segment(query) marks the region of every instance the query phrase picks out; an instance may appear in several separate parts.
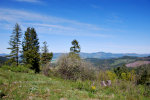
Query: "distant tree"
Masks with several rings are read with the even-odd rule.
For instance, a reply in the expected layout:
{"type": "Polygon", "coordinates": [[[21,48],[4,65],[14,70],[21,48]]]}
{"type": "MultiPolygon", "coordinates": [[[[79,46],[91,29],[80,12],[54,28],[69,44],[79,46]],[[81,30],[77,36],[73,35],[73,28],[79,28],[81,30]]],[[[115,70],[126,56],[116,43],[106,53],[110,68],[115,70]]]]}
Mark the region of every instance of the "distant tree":
{"type": "Polygon", "coordinates": [[[45,42],[43,42],[42,52],[41,59],[41,63],[44,65],[51,61],[53,56],[53,55],[52,51],[50,54],[49,52],[46,40],[45,42]]]}
{"type": "Polygon", "coordinates": [[[140,71],[136,74],[138,74],[137,78],[138,76],[137,83],[138,84],[145,84],[149,83],[150,85],[150,65],[142,65],[144,66],[140,66],[140,67],[136,69],[140,71]]]}
{"type": "Polygon", "coordinates": [[[23,50],[23,61],[25,64],[29,64],[33,67],[30,68],[36,71],[34,72],[38,73],[40,70],[39,65],[40,59],[39,46],[39,42],[38,42],[39,40],[37,36],[37,34],[34,28],[29,28],[31,27],[27,28],[26,32],[25,33],[24,39],[22,44],[23,50]]]}
{"type": "Polygon", "coordinates": [[[122,78],[123,75],[123,78],[125,73],[126,75],[128,72],[128,70],[126,66],[124,64],[122,67],[118,67],[114,69],[115,74],[119,77],[117,78],[122,78]],[[122,74],[122,73],[123,73],[123,74],[122,74]]]}
{"type": "Polygon", "coordinates": [[[71,42],[73,46],[70,48],[70,52],[76,53],[76,54],[80,52],[81,49],[78,41],[76,40],[74,40],[71,42]]]}
{"type": "Polygon", "coordinates": [[[6,56],[10,58],[9,61],[11,63],[16,63],[14,64],[18,66],[19,62],[19,52],[20,52],[19,48],[21,43],[20,39],[22,35],[21,33],[21,29],[19,25],[19,24],[16,23],[15,27],[14,28],[11,36],[10,39],[9,43],[10,47],[6,49],[10,49],[11,51],[9,56],[6,56]]]}

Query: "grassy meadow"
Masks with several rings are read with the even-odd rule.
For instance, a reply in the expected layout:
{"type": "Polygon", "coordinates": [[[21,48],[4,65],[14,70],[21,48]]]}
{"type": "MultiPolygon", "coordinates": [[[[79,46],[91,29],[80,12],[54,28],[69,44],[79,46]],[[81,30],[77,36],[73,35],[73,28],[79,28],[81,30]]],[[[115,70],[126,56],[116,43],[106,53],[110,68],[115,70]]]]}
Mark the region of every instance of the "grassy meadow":
{"type": "Polygon", "coordinates": [[[30,73],[14,72],[10,71],[12,70],[6,70],[2,68],[0,68],[0,96],[2,100],[148,100],[150,99],[148,96],[144,96],[145,87],[142,85],[135,86],[132,82],[120,80],[115,80],[112,82],[112,86],[103,87],[101,86],[99,81],[92,81],[88,80],[84,81],[78,80],[76,81],[66,80],[56,77],[52,76],[48,77],[41,74],[35,74],[31,72],[30,73]],[[95,83],[93,88],[92,86],[93,82],[95,83]]]}

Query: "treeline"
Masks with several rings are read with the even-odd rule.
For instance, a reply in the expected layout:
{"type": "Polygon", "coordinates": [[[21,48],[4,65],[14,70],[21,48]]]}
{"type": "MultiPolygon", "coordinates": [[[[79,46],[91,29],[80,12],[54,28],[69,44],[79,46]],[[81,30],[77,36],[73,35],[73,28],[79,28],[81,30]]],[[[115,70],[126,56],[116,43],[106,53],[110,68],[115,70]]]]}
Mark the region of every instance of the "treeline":
{"type": "Polygon", "coordinates": [[[40,64],[43,65],[51,61],[51,60],[53,56],[53,52],[49,53],[48,47],[46,42],[47,41],[43,42],[42,53],[40,53],[40,45],[38,36],[35,29],[33,28],[28,27],[24,34],[23,35],[20,27],[19,24],[16,23],[15,27],[14,28],[11,37],[10,35],[10,39],[9,43],[10,47],[8,48],[11,52],[10,51],[10,55],[6,56],[10,59],[7,62],[7,64],[10,64],[14,66],[18,66],[20,63],[19,59],[22,59],[21,64],[23,64],[27,66],[31,69],[35,70],[35,73],[39,73],[40,71],[40,64]],[[21,41],[22,36],[23,36],[23,40],[21,41]],[[21,57],[20,55],[21,53],[21,57]]]}
{"type": "MultiPolygon", "coordinates": [[[[10,47],[6,49],[8,49],[10,50],[10,54],[7,56],[6,57],[10,59],[5,63],[5,64],[13,66],[14,67],[15,65],[17,71],[18,66],[23,65],[24,65],[24,67],[29,68],[35,71],[35,73],[39,73],[41,69],[44,71],[49,69],[51,60],[52,60],[53,54],[52,52],[49,52],[47,42],[43,42],[42,52],[40,52],[40,45],[38,36],[35,29],[33,28],[28,27],[23,35],[20,27],[19,24],[16,23],[16,24],[10,37],[10,39],[9,43],[10,47]],[[23,40],[21,42],[21,40],[23,36],[23,40]],[[44,68],[42,67],[46,67],[47,68],[44,68]]],[[[71,42],[72,46],[71,48],[70,46],[70,51],[69,56],[76,57],[78,59],[80,59],[79,53],[81,49],[79,44],[77,40],[74,40],[71,42]]],[[[23,69],[23,67],[21,68],[23,69]]]]}

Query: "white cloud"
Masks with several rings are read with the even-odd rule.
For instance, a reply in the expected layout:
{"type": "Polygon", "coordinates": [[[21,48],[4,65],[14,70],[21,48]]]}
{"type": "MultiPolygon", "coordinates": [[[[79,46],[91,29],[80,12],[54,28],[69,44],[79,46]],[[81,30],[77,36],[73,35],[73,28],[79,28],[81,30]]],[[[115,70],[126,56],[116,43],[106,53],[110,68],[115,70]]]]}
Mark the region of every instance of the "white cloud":
{"type": "Polygon", "coordinates": [[[7,9],[0,8],[0,24],[1,22],[0,27],[1,28],[11,29],[14,25],[16,22],[20,24],[21,24],[22,29],[24,32],[26,28],[29,27],[35,27],[38,33],[43,34],[41,33],[48,34],[64,35],[73,36],[80,36],[97,37],[110,37],[110,35],[108,34],[100,34],[106,32],[106,29],[98,27],[95,25],[84,23],[79,22],[72,20],[65,19],[51,16],[42,15],[37,13],[24,11],[23,10],[7,9]]]}
{"type": "Polygon", "coordinates": [[[14,1],[22,2],[35,3],[40,3],[42,1],[38,0],[16,0],[14,1]]]}

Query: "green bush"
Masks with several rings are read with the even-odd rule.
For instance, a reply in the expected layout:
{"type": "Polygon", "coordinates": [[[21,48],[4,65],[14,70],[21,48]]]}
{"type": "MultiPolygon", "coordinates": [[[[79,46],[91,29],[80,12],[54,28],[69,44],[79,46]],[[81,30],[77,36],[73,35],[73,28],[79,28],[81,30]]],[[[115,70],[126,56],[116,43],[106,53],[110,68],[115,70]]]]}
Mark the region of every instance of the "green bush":
{"type": "Polygon", "coordinates": [[[90,81],[83,81],[79,80],[77,81],[76,82],[76,83],[74,87],[80,90],[83,90],[94,93],[96,91],[96,87],[93,85],[92,84],[90,81]]]}
{"type": "Polygon", "coordinates": [[[137,78],[137,84],[144,84],[142,85],[146,84],[144,85],[149,84],[150,84],[150,65],[148,65],[144,66],[142,68],[142,66],[137,69],[138,71],[138,72],[137,75],[138,73],[137,78]]]}
{"type": "Polygon", "coordinates": [[[114,81],[116,78],[117,80],[117,78],[116,74],[112,71],[108,70],[104,71],[106,70],[101,70],[101,72],[100,70],[98,74],[97,72],[97,79],[100,81],[105,81],[109,80],[114,81]]]}
{"type": "Polygon", "coordinates": [[[43,66],[41,66],[41,70],[42,74],[44,74],[46,76],[51,76],[54,77],[52,76],[59,77],[59,73],[58,75],[57,70],[54,66],[53,68],[51,63],[48,63],[43,66]]]}
{"type": "Polygon", "coordinates": [[[121,74],[124,73],[126,74],[128,71],[127,67],[124,65],[125,66],[115,68],[114,71],[117,76],[117,77],[121,79],[122,78],[121,74]]]}
{"type": "Polygon", "coordinates": [[[83,85],[82,81],[77,81],[76,84],[76,88],[80,90],[84,89],[84,83],[83,85]]]}
{"type": "Polygon", "coordinates": [[[26,67],[22,65],[17,66],[13,66],[3,65],[5,66],[0,67],[5,70],[9,70],[15,72],[20,72],[29,73],[33,73],[33,71],[26,67]]]}
{"type": "Polygon", "coordinates": [[[82,79],[83,80],[89,80],[87,79],[91,80],[95,78],[94,68],[93,68],[91,64],[84,61],[80,59],[80,57],[76,54],[71,53],[71,54],[61,56],[58,61],[57,64],[58,62],[58,72],[62,78],[72,80],[82,79]]]}

